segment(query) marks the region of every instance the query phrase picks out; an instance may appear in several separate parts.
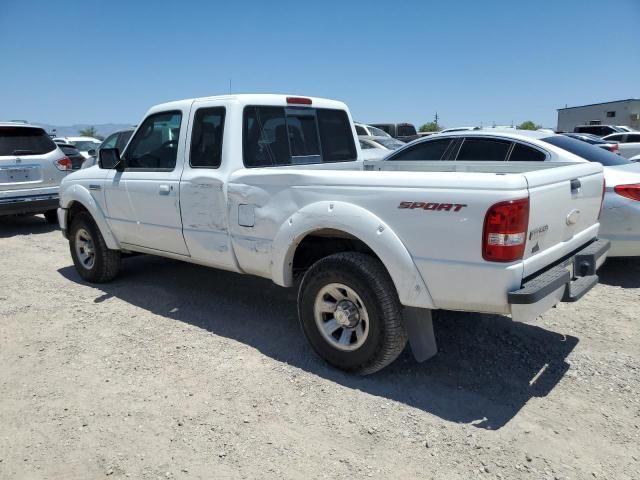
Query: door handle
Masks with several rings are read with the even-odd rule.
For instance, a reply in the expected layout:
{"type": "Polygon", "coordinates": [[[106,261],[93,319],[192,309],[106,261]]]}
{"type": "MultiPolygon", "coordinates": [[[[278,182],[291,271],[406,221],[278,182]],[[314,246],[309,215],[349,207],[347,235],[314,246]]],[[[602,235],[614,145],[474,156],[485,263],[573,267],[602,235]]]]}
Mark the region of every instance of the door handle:
{"type": "Polygon", "coordinates": [[[168,185],[160,185],[159,187],[159,191],[160,195],[169,195],[171,190],[174,188],[168,185]]]}

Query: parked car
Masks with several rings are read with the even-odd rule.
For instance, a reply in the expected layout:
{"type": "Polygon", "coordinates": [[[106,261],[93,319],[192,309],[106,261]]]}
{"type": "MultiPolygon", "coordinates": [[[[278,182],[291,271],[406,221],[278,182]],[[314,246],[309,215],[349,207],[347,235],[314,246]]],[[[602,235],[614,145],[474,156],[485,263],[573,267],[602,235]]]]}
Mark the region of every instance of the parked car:
{"type": "Polygon", "coordinates": [[[388,136],[383,137],[377,136],[359,136],[360,145],[362,149],[374,149],[395,150],[405,145],[405,143],[401,141],[388,136]]]}
{"type": "Polygon", "coordinates": [[[419,138],[417,131],[414,125],[409,123],[399,123],[395,124],[389,123],[391,124],[373,124],[371,125],[382,130],[394,138],[395,138],[404,142],[409,142],[419,138]]]}
{"type": "Polygon", "coordinates": [[[358,136],[369,136],[388,137],[392,137],[387,132],[381,129],[368,125],[360,123],[354,123],[355,128],[358,136]]]}
{"type": "Polygon", "coordinates": [[[481,128],[479,127],[453,127],[449,128],[446,128],[437,133],[445,133],[461,131],[467,131],[478,130],[481,128]]]}
{"type": "Polygon", "coordinates": [[[617,142],[613,141],[607,141],[602,138],[592,134],[582,133],[562,133],[563,135],[579,140],[604,149],[613,153],[619,153],[619,146],[617,142]]]}
{"type": "Polygon", "coordinates": [[[534,162],[597,162],[603,164],[606,184],[601,222],[600,236],[611,241],[610,256],[640,256],[640,164],[631,162],[625,158],[579,140],[560,134],[550,135],[542,132],[518,130],[487,132],[483,131],[459,132],[434,136],[413,143],[388,155],[384,161],[431,160],[445,160],[471,162],[479,161],[534,162]]]}
{"type": "Polygon", "coordinates": [[[622,131],[629,132],[637,132],[637,130],[633,128],[627,126],[623,126],[617,125],[619,126],[615,126],[622,131]]]}
{"type": "Polygon", "coordinates": [[[76,171],[63,182],[59,220],[79,276],[90,282],[105,282],[117,277],[123,252],[142,252],[267,278],[286,288],[299,284],[298,309],[301,325],[314,350],[335,367],[364,374],[375,372],[396,359],[409,339],[415,356],[422,361],[436,353],[430,310],[438,308],[511,314],[515,320],[530,320],[560,301],[575,301],[597,283],[596,270],[605,260],[609,242],[596,240],[603,185],[602,165],[586,162],[573,165],[498,165],[499,175],[487,175],[485,166],[471,166],[462,173],[433,167],[427,172],[364,172],[349,111],[343,103],[326,99],[277,95],[231,95],[171,102],[151,108],[124,150],[104,148],[99,151],[99,167],[76,171]],[[580,181],[579,195],[568,187],[580,181]]]}
{"type": "Polygon", "coordinates": [[[619,127],[611,125],[583,125],[574,127],[574,133],[587,133],[596,135],[602,137],[614,133],[623,132],[623,130],[619,127]]]}
{"type": "Polygon", "coordinates": [[[58,146],[72,162],[72,169],[76,170],[81,168],[86,159],[74,145],[66,143],[56,142],[58,146]]]}
{"type": "Polygon", "coordinates": [[[637,155],[640,155],[640,132],[629,132],[625,133],[616,133],[603,137],[603,141],[618,142],[619,146],[619,154],[626,158],[631,158],[637,155]]]}
{"type": "Polygon", "coordinates": [[[42,128],[22,123],[0,122],[0,216],[20,214],[36,214],[43,213],[48,223],[57,223],[56,211],[59,201],[59,187],[62,180],[72,168],[72,162],[52,140],[42,128]]]}
{"type": "Polygon", "coordinates": [[[97,148],[101,144],[101,140],[92,137],[80,136],[75,137],[57,137],[52,140],[57,143],[65,143],[74,145],[80,152],[86,159],[90,156],[89,151],[97,148]]]}
{"type": "Polygon", "coordinates": [[[82,168],[88,168],[96,164],[100,148],[117,148],[122,152],[134,132],[134,128],[129,128],[115,132],[110,135],[96,148],[88,151],[89,156],[82,165],[82,168]]]}

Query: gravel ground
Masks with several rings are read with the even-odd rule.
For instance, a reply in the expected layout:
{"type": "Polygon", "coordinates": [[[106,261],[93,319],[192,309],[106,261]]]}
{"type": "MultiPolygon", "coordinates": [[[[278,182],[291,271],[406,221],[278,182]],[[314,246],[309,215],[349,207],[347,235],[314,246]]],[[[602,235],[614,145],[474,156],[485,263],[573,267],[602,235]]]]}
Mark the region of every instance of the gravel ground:
{"type": "Polygon", "coordinates": [[[502,316],[438,312],[435,327],[441,353],[428,363],[416,364],[407,350],[393,365],[370,377],[354,377],[329,368],[310,351],[296,321],[295,294],[263,280],[143,255],[125,260],[121,276],[113,283],[95,287],[82,281],[73,268],[65,239],[41,218],[0,219],[0,478],[45,479],[139,478],[144,479],[238,478],[569,479],[640,479],[640,260],[609,261],[601,271],[601,283],[577,304],[563,304],[532,324],[517,324],[502,316]]]}

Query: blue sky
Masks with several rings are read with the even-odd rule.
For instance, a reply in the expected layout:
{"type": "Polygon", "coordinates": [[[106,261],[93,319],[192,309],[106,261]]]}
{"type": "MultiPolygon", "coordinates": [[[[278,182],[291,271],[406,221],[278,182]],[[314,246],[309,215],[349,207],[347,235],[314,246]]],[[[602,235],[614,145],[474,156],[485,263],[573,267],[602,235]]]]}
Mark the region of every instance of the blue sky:
{"type": "Polygon", "coordinates": [[[640,0],[472,1],[318,1],[139,1],[77,1],[1,0],[0,5],[0,119],[21,119],[59,125],[78,123],[137,123],[151,105],[169,100],[228,93],[230,78],[233,92],[295,93],[341,99],[349,104],[355,119],[366,122],[408,121],[420,124],[432,120],[436,110],[444,126],[521,122],[529,118],[546,126],[555,126],[558,107],[640,96],[640,0]]]}

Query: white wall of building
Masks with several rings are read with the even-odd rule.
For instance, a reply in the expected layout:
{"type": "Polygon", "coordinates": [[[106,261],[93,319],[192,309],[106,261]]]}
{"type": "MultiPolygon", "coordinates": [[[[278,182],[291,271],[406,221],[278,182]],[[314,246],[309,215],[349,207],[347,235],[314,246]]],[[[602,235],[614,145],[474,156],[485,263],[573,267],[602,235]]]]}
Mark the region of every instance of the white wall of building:
{"type": "Polygon", "coordinates": [[[558,110],[558,122],[557,129],[560,131],[573,131],[574,127],[580,125],[587,125],[598,121],[603,125],[622,125],[631,127],[640,130],[640,99],[619,101],[561,109],[558,110]],[[613,117],[608,116],[608,112],[615,112],[613,117]]]}

